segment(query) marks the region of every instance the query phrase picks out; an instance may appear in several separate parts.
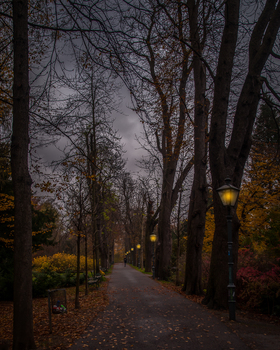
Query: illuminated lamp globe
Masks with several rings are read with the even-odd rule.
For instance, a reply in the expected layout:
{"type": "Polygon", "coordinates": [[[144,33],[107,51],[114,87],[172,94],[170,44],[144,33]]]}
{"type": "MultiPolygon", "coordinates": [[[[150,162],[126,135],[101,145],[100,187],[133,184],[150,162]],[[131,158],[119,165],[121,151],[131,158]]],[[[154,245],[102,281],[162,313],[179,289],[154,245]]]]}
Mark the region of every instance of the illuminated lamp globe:
{"type": "Polygon", "coordinates": [[[222,202],[224,206],[234,206],[236,203],[238,196],[240,190],[237,188],[231,185],[231,181],[228,177],[225,181],[226,183],[227,184],[217,189],[219,195],[222,202]]]}

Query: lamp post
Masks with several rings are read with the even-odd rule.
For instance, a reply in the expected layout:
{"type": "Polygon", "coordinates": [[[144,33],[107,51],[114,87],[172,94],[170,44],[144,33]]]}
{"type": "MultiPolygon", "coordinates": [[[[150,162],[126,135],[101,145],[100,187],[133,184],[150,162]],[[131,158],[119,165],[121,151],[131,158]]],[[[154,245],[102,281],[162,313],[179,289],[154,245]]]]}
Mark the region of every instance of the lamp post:
{"type": "Polygon", "coordinates": [[[153,265],[152,267],[153,277],[151,278],[155,279],[155,260],[154,262],[155,258],[155,248],[154,248],[156,240],[157,240],[157,238],[156,234],[151,234],[150,236],[150,240],[153,244],[153,265]]]}
{"type": "Polygon", "coordinates": [[[138,268],[140,268],[140,251],[141,245],[140,244],[136,244],[138,245],[136,246],[138,250],[138,268]]]}
{"type": "Polygon", "coordinates": [[[132,260],[132,266],[133,264],[133,254],[134,248],[131,248],[131,254],[132,252],[131,256],[132,260]]]}
{"type": "Polygon", "coordinates": [[[228,208],[227,220],[228,242],[228,257],[229,277],[228,292],[229,314],[229,320],[235,320],[235,311],[236,307],[235,292],[235,286],[233,282],[233,259],[232,250],[233,246],[232,237],[232,222],[231,207],[235,206],[238,196],[240,190],[230,184],[232,182],[228,177],[225,181],[227,184],[217,189],[217,191],[224,206],[228,208]]]}

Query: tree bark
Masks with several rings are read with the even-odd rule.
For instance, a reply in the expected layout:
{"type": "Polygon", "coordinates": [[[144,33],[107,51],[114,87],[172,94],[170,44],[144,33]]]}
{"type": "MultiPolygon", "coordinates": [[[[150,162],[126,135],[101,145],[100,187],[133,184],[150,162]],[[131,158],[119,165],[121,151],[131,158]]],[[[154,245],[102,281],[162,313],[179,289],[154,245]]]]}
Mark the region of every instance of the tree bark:
{"type": "Polygon", "coordinates": [[[79,204],[78,208],[79,212],[79,216],[77,228],[77,258],[76,285],[75,304],[75,308],[78,309],[80,308],[79,300],[79,296],[80,276],[80,259],[81,251],[80,253],[81,239],[82,222],[83,218],[83,209],[82,188],[82,184],[80,181],[79,194],[79,204]]]}
{"type": "MultiPolygon", "coordinates": [[[[79,309],[80,308],[79,299],[79,295],[80,277],[80,243],[81,237],[80,230],[79,232],[78,230],[77,245],[77,266],[76,285],[75,302],[75,309],[79,309]]],[[[77,229],[79,230],[79,228],[77,229]]]]}
{"type": "Polygon", "coordinates": [[[96,223],[96,229],[97,227],[95,234],[95,245],[96,263],[96,274],[99,273],[100,267],[100,243],[101,227],[100,208],[98,204],[97,204],[96,223]]]}
{"type": "Polygon", "coordinates": [[[161,201],[159,217],[158,224],[159,248],[158,257],[159,259],[156,265],[156,277],[163,280],[167,280],[170,274],[170,262],[172,250],[172,242],[170,224],[170,219],[172,208],[171,202],[172,196],[172,189],[174,181],[174,176],[176,168],[172,167],[168,167],[168,168],[163,176],[162,196],[161,201]]]}
{"type": "Polygon", "coordinates": [[[195,51],[193,54],[193,66],[195,89],[194,133],[194,176],[189,206],[187,235],[188,233],[186,260],[185,280],[184,289],[187,294],[194,294],[198,295],[202,294],[201,275],[202,253],[203,244],[205,229],[205,220],[207,208],[207,184],[206,180],[207,158],[207,145],[206,136],[207,130],[208,110],[207,101],[205,96],[206,92],[206,70],[204,65],[199,56],[202,56],[203,48],[199,34],[198,21],[198,8],[199,4],[189,0],[188,5],[190,23],[191,43],[195,51]]]}
{"type": "Polygon", "coordinates": [[[11,149],[11,161],[15,211],[14,222],[14,301],[13,336],[13,350],[36,349],[33,334],[32,282],[32,223],[31,200],[31,186],[32,182],[28,168],[29,128],[29,85],[28,62],[28,1],[20,0],[13,0],[14,60],[13,110],[13,129],[11,149]]]}
{"type": "Polygon", "coordinates": [[[108,233],[106,229],[105,225],[103,225],[103,229],[101,233],[100,240],[100,253],[101,267],[106,269],[107,270],[109,266],[108,265],[108,249],[109,245],[108,238],[108,233]]]}
{"type": "Polygon", "coordinates": [[[151,263],[152,252],[151,245],[150,236],[153,232],[155,224],[154,226],[153,221],[153,213],[152,211],[153,207],[153,203],[152,201],[148,201],[147,208],[147,218],[146,222],[145,239],[145,272],[151,272],[152,262],[151,263]]]}
{"type": "Polygon", "coordinates": [[[87,234],[87,228],[85,231],[85,271],[86,269],[85,274],[86,272],[85,281],[85,295],[88,295],[88,243],[87,236],[88,232],[87,234]]]}
{"type": "Polygon", "coordinates": [[[179,0],[176,4],[176,21],[172,20],[170,15],[168,15],[179,34],[180,47],[182,56],[181,61],[181,71],[178,77],[179,83],[178,89],[179,103],[178,109],[179,115],[176,121],[176,126],[172,124],[173,112],[173,107],[166,93],[164,84],[161,80],[160,74],[157,74],[155,56],[153,49],[151,35],[154,23],[152,19],[149,32],[146,41],[147,46],[150,55],[148,60],[150,69],[150,73],[154,87],[159,97],[161,112],[161,118],[163,126],[161,134],[161,146],[157,132],[156,135],[158,149],[162,156],[162,187],[158,225],[158,236],[157,253],[156,276],[164,280],[168,279],[170,272],[170,262],[172,247],[172,241],[170,225],[170,218],[172,209],[176,202],[181,185],[188,173],[189,163],[182,172],[175,183],[175,178],[179,157],[184,144],[183,139],[186,126],[186,86],[188,78],[192,68],[189,62],[190,52],[187,48],[184,41],[185,31],[182,9],[183,5],[179,0]]]}
{"type": "MultiPolygon", "coordinates": [[[[211,175],[212,175],[213,199],[215,222],[215,230],[213,242],[210,268],[210,272],[206,295],[204,302],[211,308],[227,308],[227,292],[228,278],[227,245],[226,211],[220,202],[219,196],[215,191],[218,187],[222,185],[227,175],[232,176],[232,173],[227,174],[227,170],[224,162],[226,149],[225,147],[226,121],[229,98],[234,56],[235,54],[238,31],[239,15],[239,0],[230,0],[225,6],[225,24],[219,56],[214,92],[214,96],[210,135],[210,143],[209,148],[211,175]]],[[[233,249],[234,265],[236,267],[237,256],[236,245],[236,233],[233,229],[233,239],[234,245],[233,249]]]]}
{"type": "Polygon", "coordinates": [[[179,286],[180,282],[179,281],[179,267],[180,249],[180,245],[181,227],[180,219],[181,213],[181,207],[182,195],[182,191],[180,191],[178,206],[177,221],[177,237],[176,262],[176,286],[179,286]]]}
{"type": "MultiPolygon", "coordinates": [[[[280,3],[275,0],[267,1],[252,33],[249,45],[249,63],[248,72],[237,104],[232,133],[230,142],[227,149],[225,145],[226,125],[227,112],[232,71],[238,28],[239,0],[229,0],[225,7],[225,26],[220,51],[215,84],[214,97],[211,124],[209,149],[213,191],[213,198],[215,221],[215,228],[207,293],[203,302],[212,308],[228,308],[227,295],[228,273],[226,210],[223,206],[215,189],[223,185],[226,177],[231,177],[233,186],[240,187],[242,179],[244,167],[250,151],[251,143],[251,137],[260,97],[260,91],[262,84],[261,73],[274,45],[280,25],[280,3]]],[[[238,251],[238,234],[239,222],[233,207],[233,244],[234,278],[235,279],[238,251]]]]}

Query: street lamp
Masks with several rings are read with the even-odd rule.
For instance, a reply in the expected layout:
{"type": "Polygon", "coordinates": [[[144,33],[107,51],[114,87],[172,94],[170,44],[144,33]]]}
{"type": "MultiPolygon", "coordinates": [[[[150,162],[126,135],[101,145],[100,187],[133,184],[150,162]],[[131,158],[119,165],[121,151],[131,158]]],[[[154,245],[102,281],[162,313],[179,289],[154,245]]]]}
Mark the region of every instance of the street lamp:
{"type": "Polygon", "coordinates": [[[138,268],[140,268],[140,251],[141,245],[140,244],[136,244],[138,245],[136,246],[138,250],[138,268]]]}
{"type": "Polygon", "coordinates": [[[228,208],[227,220],[228,242],[228,255],[229,277],[228,292],[229,314],[229,320],[235,320],[235,310],[236,306],[235,293],[235,286],[233,282],[233,259],[232,250],[233,246],[232,237],[232,222],[231,207],[235,206],[238,196],[240,190],[230,184],[232,182],[228,177],[225,181],[227,184],[217,189],[217,191],[224,206],[228,208]]]}
{"type": "Polygon", "coordinates": [[[132,255],[131,253],[132,261],[132,266],[133,264],[133,254],[134,248],[131,248],[132,255]]]}
{"type": "Polygon", "coordinates": [[[152,269],[153,275],[153,279],[155,279],[155,260],[154,262],[155,258],[155,243],[157,239],[157,238],[156,234],[151,234],[150,237],[150,241],[153,242],[153,264],[152,269]]]}

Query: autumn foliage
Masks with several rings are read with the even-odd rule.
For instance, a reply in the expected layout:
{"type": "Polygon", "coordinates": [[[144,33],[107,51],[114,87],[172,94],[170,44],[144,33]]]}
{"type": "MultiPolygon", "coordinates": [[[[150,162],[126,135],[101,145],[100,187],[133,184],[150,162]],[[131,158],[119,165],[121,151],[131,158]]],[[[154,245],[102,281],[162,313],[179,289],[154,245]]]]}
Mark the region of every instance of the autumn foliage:
{"type": "MultiPolygon", "coordinates": [[[[41,272],[47,269],[59,273],[63,273],[67,270],[77,271],[77,256],[72,254],[61,253],[57,253],[52,256],[45,256],[35,257],[33,260],[33,271],[41,272]]],[[[80,256],[80,270],[85,272],[85,256],[80,256]]],[[[89,268],[92,269],[93,265],[93,261],[92,257],[87,259],[89,268]]]]}
{"type": "Polygon", "coordinates": [[[237,280],[236,278],[238,300],[248,308],[261,310],[262,312],[270,314],[280,315],[280,265],[279,267],[280,258],[277,258],[274,263],[271,258],[265,254],[254,254],[252,250],[244,248],[239,251],[239,269],[237,273],[237,280]]]}

